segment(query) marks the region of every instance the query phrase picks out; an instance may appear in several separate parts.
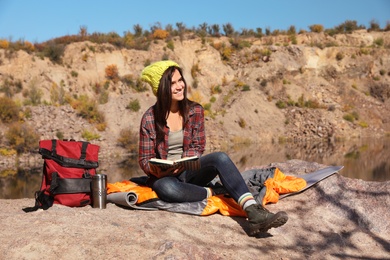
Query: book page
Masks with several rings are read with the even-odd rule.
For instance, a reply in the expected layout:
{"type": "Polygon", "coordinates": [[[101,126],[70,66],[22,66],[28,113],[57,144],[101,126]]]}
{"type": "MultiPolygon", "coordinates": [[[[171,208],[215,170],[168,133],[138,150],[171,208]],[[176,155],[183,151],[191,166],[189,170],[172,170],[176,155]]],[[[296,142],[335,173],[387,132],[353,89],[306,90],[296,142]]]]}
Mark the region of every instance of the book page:
{"type": "Polygon", "coordinates": [[[177,168],[181,166],[182,166],[187,170],[196,170],[200,168],[200,161],[198,157],[196,156],[191,156],[193,157],[188,157],[179,159],[174,161],[161,159],[155,158],[150,159],[149,162],[150,165],[157,166],[163,169],[167,169],[173,167],[177,168]]]}

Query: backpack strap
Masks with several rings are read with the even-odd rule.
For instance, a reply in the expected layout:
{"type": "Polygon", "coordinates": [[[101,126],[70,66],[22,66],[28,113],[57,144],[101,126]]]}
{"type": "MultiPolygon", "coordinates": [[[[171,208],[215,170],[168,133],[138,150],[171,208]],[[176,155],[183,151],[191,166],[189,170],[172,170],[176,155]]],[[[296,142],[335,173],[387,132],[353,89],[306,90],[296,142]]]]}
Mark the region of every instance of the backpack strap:
{"type": "Polygon", "coordinates": [[[87,152],[88,142],[82,142],[82,146],[80,160],[81,160],[85,161],[87,152]]]}
{"type": "Polygon", "coordinates": [[[32,207],[27,207],[22,209],[25,213],[37,211],[39,209],[47,210],[49,208],[53,205],[54,201],[54,197],[46,194],[45,195],[44,191],[36,191],[35,194],[35,205],[32,207]]]}
{"type": "Polygon", "coordinates": [[[87,148],[89,143],[87,142],[82,141],[82,144],[81,155],[79,159],[70,158],[62,156],[57,154],[56,149],[57,144],[57,140],[53,139],[52,142],[52,146],[51,150],[45,149],[46,148],[41,148],[39,149],[39,153],[41,154],[43,159],[49,159],[53,160],[63,167],[68,167],[81,168],[90,169],[97,168],[99,165],[97,161],[88,161],[86,160],[87,148]]]}
{"type": "Polygon", "coordinates": [[[91,191],[91,187],[92,177],[87,170],[86,173],[83,174],[83,178],[59,178],[57,172],[53,172],[52,175],[52,179],[50,187],[50,193],[54,195],[59,194],[85,193],[90,193],[91,191]]]}

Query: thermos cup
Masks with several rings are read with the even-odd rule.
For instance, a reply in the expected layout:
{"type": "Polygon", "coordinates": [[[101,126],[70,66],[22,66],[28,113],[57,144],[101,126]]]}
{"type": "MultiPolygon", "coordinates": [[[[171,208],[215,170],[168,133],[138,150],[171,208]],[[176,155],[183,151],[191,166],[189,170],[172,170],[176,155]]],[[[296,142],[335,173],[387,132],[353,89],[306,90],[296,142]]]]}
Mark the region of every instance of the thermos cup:
{"type": "Polygon", "coordinates": [[[92,177],[92,207],[95,208],[104,209],[106,208],[107,198],[107,175],[103,174],[97,174],[92,177]]]}

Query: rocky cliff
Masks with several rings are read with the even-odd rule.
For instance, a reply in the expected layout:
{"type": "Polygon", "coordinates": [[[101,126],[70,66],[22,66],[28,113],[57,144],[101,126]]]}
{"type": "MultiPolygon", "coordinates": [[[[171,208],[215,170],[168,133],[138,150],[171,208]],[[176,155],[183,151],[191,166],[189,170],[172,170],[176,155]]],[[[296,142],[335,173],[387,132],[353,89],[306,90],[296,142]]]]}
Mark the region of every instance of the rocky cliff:
{"type": "MultiPolygon", "coordinates": [[[[390,32],[369,32],[362,30],[351,34],[330,36],[316,33],[297,35],[294,45],[286,36],[264,37],[260,39],[244,39],[249,43],[231,53],[225,52],[233,42],[226,38],[209,38],[205,40],[189,35],[182,40],[174,39],[174,48],[167,48],[166,41],[154,41],[148,51],[118,49],[108,44],[99,45],[89,42],[80,42],[67,45],[61,64],[21,51],[13,53],[0,48],[0,73],[1,95],[6,96],[7,87],[18,88],[12,97],[19,105],[31,100],[31,93],[41,89],[42,94],[37,105],[24,105],[22,120],[38,133],[40,139],[57,138],[60,133],[64,138],[83,139],[82,133],[87,130],[100,136],[92,142],[100,144],[103,170],[115,176],[115,169],[107,168],[107,163],[129,151],[117,145],[121,130],[128,129],[137,132],[141,114],[156,101],[151,91],[137,91],[133,86],[145,64],[165,58],[173,59],[183,67],[192,98],[203,104],[207,109],[206,123],[209,149],[223,148],[235,143],[266,143],[302,140],[320,140],[331,144],[342,138],[389,135],[390,130],[390,69],[390,32]],[[108,99],[99,103],[98,107],[105,117],[106,128],[98,130],[94,124],[78,115],[76,108],[66,102],[68,96],[75,98],[85,95],[96,100],[103,97],[102,93],[108,94],[108,99]],[[106,68],[110,65],[116,65],[121,80],[107,79],[106,68]],[[129,101],[139,101],[140,110],[128,109],[129,101]]],[[[290,218],[286,225],[257,238],[247,236],[245,219],[225,217],[217,214],[207,217],[197,217],[160,211],[152,212],[127,210],[111,204],[104,210],[95,210],[90,207],[70,208],[56,205],[48,210],[25,214],[21,208],[33,206],[34,199],[0,200],[2,231],[0,239],[0,253],[7,259],[40,259],[44,255],[50,258],[143,259],[237,259],[276,259],[340,259],[387,259],[390,252],[389,235],[389,182],[368,182],[334,175],[299,195],[288,197],[273,205],[266,206],[272,211],[285,210],[290,218]]],[[[293,160],[274,164],[286,174],[299,175],[324,167],[324,165],[293,160]]],[[[0,169],[14,168],[18,165],[43,163],[37,154],[1,156],[0,169]]],[[[11,126],[0,122],[0,148],[9,146],[5,134],[11,126]]],[[[253,155],[248,166],[258,165],[253,155]]]]}
{"type": "MultiPolygon", "coordinates": [[[[58,133],[67,138],[82,139],[82,132],[86,130],[98,134],[97,142],[103,146],[102,152],[109,155],[118,151],[117,140],[123,128],[138,132],[138,125],[143,112],[156,101],[150,90],[140,91],[135,89],[139,75],[145,64],[167,58],[177,61],[183,67],[191,98],[205,105],[207,114],[206,121],[209,149],[225,147],[233,143],[276,142],[294,140],[322,140],[333,142],[338,139],[368,136],[379,136],[388,135],[390,131],[390,50],[390,32],[369,32],[362,30],[351,33],[332,36],[321,33],[297,34],[294,44],[285,36],[269,36],[261,38],[244,38],[245,46],[233,48],[235,42],[226,37],[202,39],[190,34],[183,39],[176,38],[168,49],[166,41],[158,40],[151,43],[148,51],[129,49],[119,49],[109,44],[97,44],[89,42],[77,42],[67,45],[60,64],[51,62],[48,58],[39,57],[35,54],[20,51],[14,53],[0,48],[0,83],[2,87],[2,95],[6,95],[6,87],[19,87],[11,97],[19,104],[28,104],[32,94],[37,91],[41,94],[36,106],[22,106],[29,111],[29,116],[22,119],[36,131],[41,139],[58,137],[58,133]],[[75,108],[66,103],[67,97],[78,98],[84,95],[99,101],[98,109],[104,114],[106,128],[99,129],[77,114],[75,108]],[[117,69],[118,79],[107,77],[107,67],[114,65],[117,69]],[[138,102],[140,110],[128,109],[130,101],[138,102]]],[[[2,146],[8,146],[4,135],[10,125],[0,123],[2,146]]]]}

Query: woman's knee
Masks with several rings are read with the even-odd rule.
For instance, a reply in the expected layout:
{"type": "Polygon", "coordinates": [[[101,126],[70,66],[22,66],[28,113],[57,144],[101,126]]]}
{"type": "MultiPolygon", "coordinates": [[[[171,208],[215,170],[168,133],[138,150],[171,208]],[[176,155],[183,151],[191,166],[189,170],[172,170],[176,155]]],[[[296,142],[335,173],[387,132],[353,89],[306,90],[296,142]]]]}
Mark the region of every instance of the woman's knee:
{"type": "Polygon", "coordinates": [[[178,180],[175,178],[165,177],[155,181],[152,186],[152,189],[155,191],[159,198],[165,201],[175,201],[178,193],[177,192],[177,184],[178,180]]]}
{"type": "Polygon", "coordinates": [[[229,156],[224,152],[215,152],[215,160],[220,163],[225,164],[223,163],[231,162],[231,160],[229,156]]]}
{"type": "Polygon", "coordinates": [[[206,167],[213,167],[219,171],[223,168],[227,166],[228,168],[232,163],[232,162],[229,156],[224,152],[213,152],[201,157],[201,163],[203,168],[206,167]]]}

